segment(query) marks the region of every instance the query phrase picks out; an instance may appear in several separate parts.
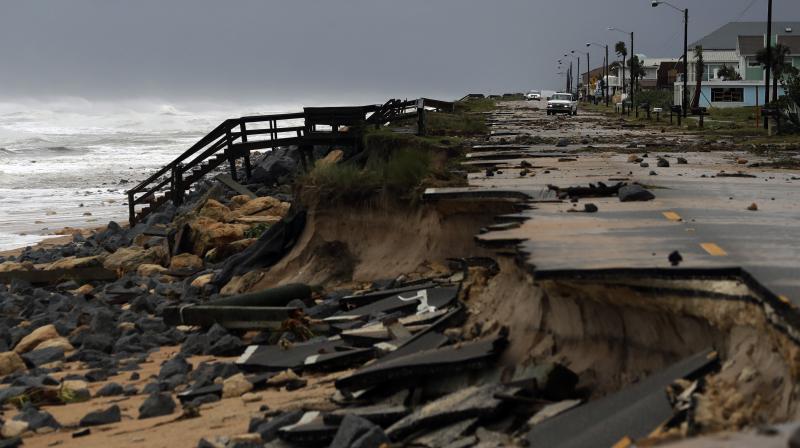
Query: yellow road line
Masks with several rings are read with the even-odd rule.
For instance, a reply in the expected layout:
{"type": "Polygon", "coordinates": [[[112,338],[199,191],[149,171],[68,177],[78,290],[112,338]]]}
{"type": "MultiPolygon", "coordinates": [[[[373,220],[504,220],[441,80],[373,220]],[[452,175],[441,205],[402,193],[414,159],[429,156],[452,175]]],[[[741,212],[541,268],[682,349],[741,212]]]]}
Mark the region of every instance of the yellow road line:
{"type": "Polygon", "coordinates": [[[728,256],[727,252],[721,248],[721,247],[714,243],[701,243],[700,246],[708,253],[713,256],[728,256]]]}
{"type": "Polygon", "coordinates": [[[677,213],[672,211],[666,211],[662,213],[666,219],[677,222],[682,220],[681,216],[677,213]]]}

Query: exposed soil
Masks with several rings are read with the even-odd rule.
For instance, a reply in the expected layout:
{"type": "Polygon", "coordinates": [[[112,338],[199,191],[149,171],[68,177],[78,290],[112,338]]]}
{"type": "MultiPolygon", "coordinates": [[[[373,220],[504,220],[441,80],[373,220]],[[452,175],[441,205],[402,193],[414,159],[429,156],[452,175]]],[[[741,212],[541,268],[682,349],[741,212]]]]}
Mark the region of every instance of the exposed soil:
{"type": "Polygon", "coordinates": [[[388,204],[367,204],[359,206],[329,206],[313,208],[309,211],[307,224],[300,241],[284,259],[265,273],[250,289],[258,290],[284,283],[301,282],[312,284],[323,284],[328,288],[370,282],[375,280],[396,278],[401,275],[418,274],[444,269],[448,258],[486,256],[492,253],[474,244],[474,236],[481,227],[492,224],[495,216],[513,212],[517,206],[511,202],[469,201],[455,203],[423,204],[419,206],[388,204]]]}

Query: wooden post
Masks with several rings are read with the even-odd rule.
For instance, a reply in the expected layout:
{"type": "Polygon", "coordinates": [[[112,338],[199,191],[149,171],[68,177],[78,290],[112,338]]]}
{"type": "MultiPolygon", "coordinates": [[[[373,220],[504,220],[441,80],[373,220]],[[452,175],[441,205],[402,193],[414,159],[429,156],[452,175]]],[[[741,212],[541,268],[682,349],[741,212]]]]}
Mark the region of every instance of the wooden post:
{"type": "MultiPolygon", "coordinates": [[[[251,170],[250,152],[249,150],[245,152],[243,157],[244,159],[245,175],[248,180],[251,176],[251,170]]],[[[241,120],[240,125],[241,139],[243,144],[248,142],[246,126],[245,122],[241,120]]]]}
{"type": "Polygon", "coordinates": [[[418,131],[417,136],[426,136],[426,112],[424,106],[423,100],[419,100],[417,105],[418,131]]]}
{"type": "Polygon", "coordinates": [[[129,191],[128,194],[128,201],[129,217],[129,221],[130,227],[133,227],[136,223],[135,215],[134,198],[134,193],[129,191]]]}
{"type": "Polygon", "coordinates": [[[234,180],[237,180],[236,168],[232,145],[233,145],[233,141],[231,132],[230,128],[226,130],[226,141],[227,145],[224,151],[227,159],[229,163],[230,172],[231,176],[234,180]]]}
{"type": "Polygon", "coordinates": [[[182,174],[182,168],[181,164],[176,164],[171,171],[171,184],[172,198],[173,204],[177,206],[181,205],[184,194],[182,174]]]}

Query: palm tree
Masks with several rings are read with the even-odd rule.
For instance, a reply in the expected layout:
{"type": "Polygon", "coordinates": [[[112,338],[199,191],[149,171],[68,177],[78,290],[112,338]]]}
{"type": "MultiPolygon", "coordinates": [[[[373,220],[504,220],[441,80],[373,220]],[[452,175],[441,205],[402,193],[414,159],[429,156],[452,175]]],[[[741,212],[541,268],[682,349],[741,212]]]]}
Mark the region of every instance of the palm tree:
{"type": "Polygon", "coordinates": [[[737,72],[733,66],[723,65],[718,71],[717,75],[725,81],[742,80],[741,75],[737,72]]]}
{"type": "Polygon", "coordinates": [[[705,71],[703,52],[702,46],[696,46],[694,52],[695,61],[696,71],[695,69],[696,87],[691,104],[691,108],[695,109],[699,108],[700,94],[701,96],[702,81],[705,71]]]}
{"type": "Polygon", "coordinates": [[[625,91],[625,69],[626,59],[628,52],[625,43],[620,41],[615,44],[615,51],[617,55],[621,57],[623,61],[622,66],[622,82],[623,94],[625,91]]]}
{"type": "Polygon", "coordinates": [[[632,55],[628,62],[630,69],[630,74],[632,90],[637,86],[640,79],[646,75],[646,72],[642,64],[642,62],[637,55],[632,55]]]}
{"type": "MultiPolygon", "coordinates": [[[[770,65],[773,76],[773,89],[772,98],[777,100],[777,89],[779,81],[783,78],[783,75],[790,72],[793,67],[787,62],[787,58],[791,53],[791,49],[782,44],[777,44],[776,46],[770,47],[771,51],[770,65]]],[[[757,54],[756,59],[765,69],[767,65],[767,49],[763,48],[757,54]]]]}

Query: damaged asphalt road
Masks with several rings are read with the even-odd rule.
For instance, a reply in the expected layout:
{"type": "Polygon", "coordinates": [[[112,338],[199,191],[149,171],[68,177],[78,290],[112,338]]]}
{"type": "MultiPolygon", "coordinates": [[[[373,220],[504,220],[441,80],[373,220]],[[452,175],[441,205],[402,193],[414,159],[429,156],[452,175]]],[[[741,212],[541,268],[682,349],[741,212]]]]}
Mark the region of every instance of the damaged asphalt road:
{"type": "MultiPolygon", "coordinates": [[[[575,120],[545,118],[544,113],[510,101],[489,114],[494,135],[470,138],[475,154],[465,160],[470,186],[429,189],[420,208],[391,222],[405,236],[394,246],[385,229],[371,234],[362,228],[398,211],[378,205],[305,209],[273,180],[244,187],[229,179],[207,185],[178,210],[167,206],[146,223],[129,230],[113,224],[100,233],[52,250],[30,249],[0,265],[0,367],[3,410],[0,445],[270,447],[478,447],[522,446],[585,447],[683,443],[684,447],[720,431],[735,431],[733,439],[785,443],[795,435],[793,425],[771,426],[798,417],[794,354],[800,341],[800,317],[795,308],[797,243],[797,204],[787,201],[794,173],[742,166],[731,154],[681,152],[681,158],[659,148],[678,148],[693,137],[618,126],[588,113],[575,120]],[[387,245],[389,253],[368,252],[387,245]],[[473,212],[480,218],[458,221],[473,212]],[[441,233],[425,233],[440,224],[441,233]],[[420,253],[402,251],[413,245],[420,253]]],[[[260,176],[281,160],[256,165],[260,176]]],[[[286,159],[290,149],[270,157],[286,159]]]]}

